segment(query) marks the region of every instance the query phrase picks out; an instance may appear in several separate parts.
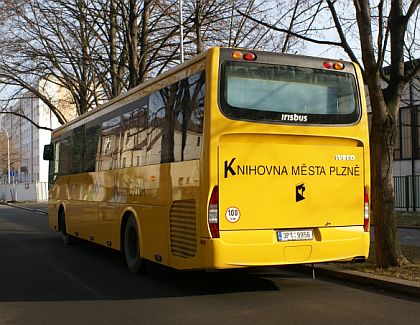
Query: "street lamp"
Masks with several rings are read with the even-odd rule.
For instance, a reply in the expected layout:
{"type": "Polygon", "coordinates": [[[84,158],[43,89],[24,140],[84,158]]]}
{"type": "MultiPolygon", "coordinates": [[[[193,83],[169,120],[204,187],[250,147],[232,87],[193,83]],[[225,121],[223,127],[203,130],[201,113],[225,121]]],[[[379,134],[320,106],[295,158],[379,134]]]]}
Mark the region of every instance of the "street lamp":
{"type": "Polygon", "coordinates": [[[8,132],[6,128],[0,125],[0,128],[4,130],[6,134],[7,138],[7,160],[8,158],[7,164],[8,168],[8,172],[7,181],[9,185],[10,183],[10,149],[9,136],[8,132]]]}

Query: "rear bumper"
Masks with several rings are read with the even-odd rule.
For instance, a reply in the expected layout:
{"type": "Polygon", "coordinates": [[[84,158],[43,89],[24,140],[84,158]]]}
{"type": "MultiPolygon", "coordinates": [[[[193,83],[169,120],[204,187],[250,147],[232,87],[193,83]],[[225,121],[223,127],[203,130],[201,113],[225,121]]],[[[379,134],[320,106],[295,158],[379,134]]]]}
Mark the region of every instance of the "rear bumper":
{"type": "Polygon", "coordinates": [[[220,239],[211,239],[205,238],[201,239],[203,269],[217,269],[256,266],[281,265],[307,263],[315,263],[331,261],[341,261],[352,260],[356,257],[368,257],[370,240],[370,234],[363,231],[363,226],[354,226],[350,227],[338,227],[318,228],[314,229],[314,239],[309,241],[278,242],[275,230],[229,231],[220,231],[220,239]]]}

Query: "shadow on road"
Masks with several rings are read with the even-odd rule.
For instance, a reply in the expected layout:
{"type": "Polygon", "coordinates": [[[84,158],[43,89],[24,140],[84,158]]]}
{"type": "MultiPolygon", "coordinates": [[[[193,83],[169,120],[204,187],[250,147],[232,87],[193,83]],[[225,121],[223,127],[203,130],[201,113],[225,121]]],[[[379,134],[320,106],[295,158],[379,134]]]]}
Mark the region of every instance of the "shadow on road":
{"type": "MultiPolygon", "coordinates": [[[[13,231],[5,232],[0,231],[0,264],[0,302],[33,301],[105,300],[149,299],[153,298],[195,296],[237,292],[262,291],[280,290],[273,282],[264,277],[272,276],[269,269],[235,270],[211,272],[197,271],[178,271],[154,265],[151,266],[149,275],[139,275],[131,274],[126,268],[120,253],[82,240],[71,246],[63,246],[60,242],[58,234],[46,232],[13,231]]],[[[282,278],[287,282],[289,275],[276,269],[275,276],[282,278]]]]}

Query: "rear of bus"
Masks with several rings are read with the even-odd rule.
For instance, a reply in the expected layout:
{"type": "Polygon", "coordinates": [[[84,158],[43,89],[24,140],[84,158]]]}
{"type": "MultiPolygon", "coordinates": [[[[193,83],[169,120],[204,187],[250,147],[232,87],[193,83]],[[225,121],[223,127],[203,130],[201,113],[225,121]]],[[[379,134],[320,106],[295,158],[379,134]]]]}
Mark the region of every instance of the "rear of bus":
{"type": "Polygon", "coordinates": [[[261,52],[226,49],[214,49],[209,52],[211,80],[206,104],[209,109],[206,124],[209,136],[205,149],[207,181],[203,183],[207,194],[207,218],[201,240],[203,268],[220,268],[307,263],[341,260],[366,260],[369,249],[369,197],[370,181],[368,125],[363,84],[359,68],[350,62],[261,52]]]}

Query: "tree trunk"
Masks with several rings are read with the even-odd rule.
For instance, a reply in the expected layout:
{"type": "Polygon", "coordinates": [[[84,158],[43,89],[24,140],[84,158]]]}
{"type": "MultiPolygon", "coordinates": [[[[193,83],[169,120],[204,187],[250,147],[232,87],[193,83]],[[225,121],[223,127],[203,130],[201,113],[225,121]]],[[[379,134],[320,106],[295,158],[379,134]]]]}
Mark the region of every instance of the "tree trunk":
{"type": "Polygon", "coordinates": [[[194,19],[195,21],[194,26],[195,24],[196,42],[196,53],[199,54],[203,51],[202,39],[201,24],[201,5],[200,0],[197,0],[196,3],[196,10],[194,19]]]}
{"type": "Polygon", "coordinates": [[[117,16],[115,0],[111,0],[109,5],[110,7],[110,29],[109,33],[110,53],[110,63],[112,98],[116,97],[120,94],[121,90],[119,79],[118,70],[117,46],[117,16]]]}
{"type": "Polygon", "coordinates": [[[375,234],[375,256],[376,264],[380,267],[399,266],[407,260],[402,255],[399,243],[397,231],[397,226],[394,203],[394,193],[392,185],[392,173],[393,151],[396,133],[395,121],[388,116],[384,121],[373,121],[371,136],[371,140],[372,176],[372,197],[373,219],[375,234]]]}
{"type": "Polygon", "coordinates": [[[150,18],[151,0],[145,0],[144,5],[142,17],[141,29],[140,46],[140,56],[139,79],[139,83],[144,82],[147,76],[147,60],[148,44],[149,30],[148,32],[150,18]]]}
{"type": "Polygon", "coordinates": [[[396,135],[396,117],[399,110],[400,98],[404,83],[402,78],[403,72],[403,44],[402,31],[406,29],[401,23],[401,1],[393,1],[390,15],[391,35],[391,58],[393,62],[390,74],[390,81],[387,87],[383,90],[379,71],[381,63],[376,61],[373,39],[371,9],[369,0],[354,0],[361,44],[363,64],[365,69],[364,76],[368,87],[372,113],[371,144],[372,174],[372,202],[375,236],[375,252],[376,264],[381,267],[399,266],[407,261],[401,253],[397,232],[396,217],[394,207],[394,194],[392,184],[393,152],[396,135]]]}
{"type": "Polygon", "coordinates": [[[138,49],[138,36],[137,13],[137,0],[129,0],[129,20],[128,25],[129,29],[128,34],[128,45],[129,51],[128,55],[129,59],[129,88],[131,89],[138,85],[138,57],[137,53],[138,49]]]}
{"type": "Polygon", "coordinates": [[[79,116],[87,112],[89,108],[88,97],[88,82],[89,48],[89,44],[88,44],[86,23],[87,19],[86,14],[86,5],[84,0],[79,0],[78,4],[79,14],[79,21],[80,43],[82,53],[82,57],[80,63],[80,77],[78,93],[79,101],[77,104],[79,116]]]}
{"type": "Polygon", "coordinates": [[[407,261],[401,252],[398,238],[392,181],[393,151],[396,135],[396,128],[395,117],[398,111],[398,107],[399,103],[394,103],[391,107],[387,106],[383,97],[375,95],[375,91],[383,92],[382,90],[369,87],[371,100],[372,112],[371,148],[372,170],[372,198],[373,218],[375,238],[375,256],[376,264],[380,267],[400,266],[407,261]],[[378,114],[378,112],[383,112],[383,114],[378,114]]]}

